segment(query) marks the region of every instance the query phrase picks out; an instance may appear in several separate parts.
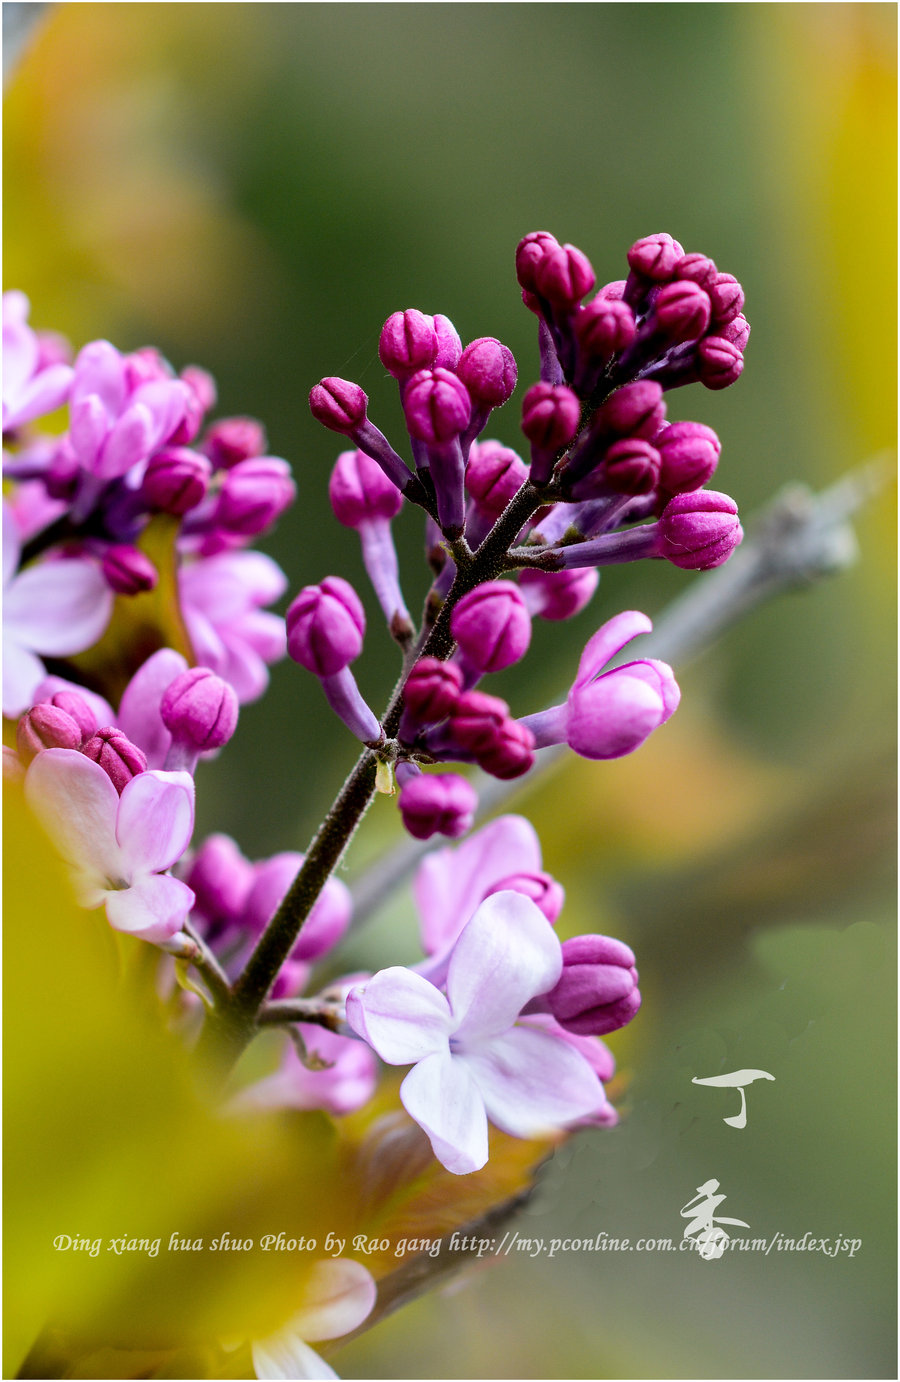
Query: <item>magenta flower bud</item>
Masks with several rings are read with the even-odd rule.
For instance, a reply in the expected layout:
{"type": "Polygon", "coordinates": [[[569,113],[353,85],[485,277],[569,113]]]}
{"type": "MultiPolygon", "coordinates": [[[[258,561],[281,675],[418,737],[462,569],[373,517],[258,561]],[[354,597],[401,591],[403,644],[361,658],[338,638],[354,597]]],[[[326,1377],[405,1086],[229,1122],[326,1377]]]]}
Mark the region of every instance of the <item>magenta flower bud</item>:
{"type": "Polygon", "coordinates": [[[640,380],[620,386],[596,412],[592,430],[622,436],[639,437],[653,441],[665,417],[666,410],[662,387],[657,381],[640,380]]]}
{"type": "Polygon", "coordinates": [[[563,908],[565,897],[564,888],[549,874],[541,871],[532,873],[522,872],[502,878],[491,886],[484,896],[490,896],[498,892],[510,890],[518,892],[530,898],[539,908],[551,924],[555,923],[563,908]]]}
{"type": "Polygon", "coordinates": [[[495,581],[485,583],[463,596],[453,611],[451,618],[451,633],[466,661],[482,673],[499,671],[521,660],[531,641],[531,621],[520,588],[512,581],[495,581]]]}
{"type": "Polygon", "coordinates": [[[389,373],[399,380],[403,380],[421,369],[431,367],[435,362],[438,350],[438,338],[432,318],[415,309],[394,312],[386,321],[381,332],[378,349],[379,358],[389,373]]]}
{"type": "Polygon", "coordinates": [[[165,691],[160,706],[161,719],[175,740],[200,751],[222,748],[233,736],[238,721],[238,699],[232,687],[208,668],[196,666],[179,675],[165,691]]]}
{"type": "Polygon", "coordinates": [[[471,448],[465,474],[466,487],[479,509],[491,519],[499,517],[511,500],[528,478],[528,469],[522,460],[514,451],[498,442],[488,441],[480,444],[476,443],[471,448]]]}
{"type": "Polygon", "coordinates": [[[686,570],[706,570],[722,564],[742,540],[743,534],[735,501],[723,493],[705,490],[677,494],[666,506],[659,520],[655,554],[686,570]]]}
{"type": "Polygon", "coordinates": [[[635,273],[659,283],[665,283],[674,277],[679,260],[683,257],[683,251],[676,241],[667,233],[659,233],[637,240],[628,251],[627,258],[630,269],[635,273]]]}
{"type": "Polygon", "coordinates": [[[267,436],[262,423],[251,417],[237,416],[219,420],[209,427],[202,444],[202,449],[215,469],[228,469],[241,461],[264,455],[267,449],[267,436]]]}
{"type": "Polygon", "coordinates": [[[506,702],[497,697],[479,691],[469,691],[461,694],[451,715],[450,727],[454,739],[464,749],[476,755],[487,749],[509,717],[509,708],[506,702]]]}
{"type": "Polygon", "coordinates": [[[207,457],[185,447],[170,447],[159,452],[148,463],[141,485],[141,495],[150,507],[175,515],[182,515],[196,507],[207,494],[213,469],[207,457]]]}
{"type": "Polygon", "coordinates": [[[101,729],[84,744],[82,752],[104,770],[120,795],[128,782],[147,769],[147,761],[143,752],[125,736],[122,731],[114,727],[106,727],[101,729]]]}
{"type": "Polygon", "coordinates": [[[462,354],[462,344],[458,333],[452,322],[445,315],[435,314],[433,321],[438,343],[437,353],[433,363],[435,367],[441,367],[455,372],[462,354]]]}
{"type": "Polygon", "coordinates": [[[716,279],[718,271],[712,259],[700,253],[692,253],[682,256],[675,267],[675,279],[691,281],[708,293],[716,279]]]}
{"type": "Polygon", "coordinates": [[[574,321],[574,332],[582,353],[604,363],[629,347],[634,340],[636,332],[634,313],[629,305],[623,301],[609,296],[602,290],[593,300],[577,310],[574,321]]]}
{"type": "Polygon", "coordinates": [[[718,437],[712,429],[701,423],[677,422],[665,428],[656,440],[660,459],[659,488],[667,496],[699,489],[709,481],[716,469],[721,448],[718,437]]]}
{"type": "Polygon", "coordinates": [[[583,1036],[602,1036],[623,1026],[632,1019],[640,1008],[641,1000],[634,954],[627,945],[612,938],[596,935],[581,935],[562,942],[563,970],[560,979],[545,1000],[555,1020],[568,1031],[583,1036]]]}
{"type": "Polygon", "coordinates": [[[535,739],[530,729],[513,719],[506,718],[485,747],[478,753],[477,760],[480,767],[486,772],[502,780],[511,780],[528,772],[535,762],[535,739]]]}
{"type": "Polygon", "coordinates": [[[85,698],[75,691],[56,691],[49,699],[47,703],[63,711],[73,719],[79,728],[82,741],[86,741],[97,731],[98,725],[97,717],[85,698]]]}
{"type": "Polygon", "coordinates": [[[697,363],[700,380],[707,387],[713,390],[717,390],[727,387],[736,382],[743,370],[744,364],[743,356],[739,348],[730,341],[720,336],[707,336],[698,343],[697,363]]]}
{"type": "Polygon", "coordinates": [[[394,484],[390,481],[376,461],[360,450],[341,452],[334,467],[329,483],[329,495],[334,513],[340,523],[349,528],[357,528],[362,524],[373,519],[392,520],[400,511],[403,504],[403,496],[394,484]]]}
{"type": "Polygon", "coordinates": [[[120,595],[131,596],[154,589],[158,583],[159,573],[153,561],[144,553],[137,548],[127,544],[115,544],[108,547],[103,554],[101,564],[103,575],[111,589],[120,595]]]}
{"type": "Polygon", "coordinates": [[[253,866],[243,855],[233,839],[223,834],[213,834],[206,839],[194,856],[185,880],[195,894],[197,908],[210,923],[220,922],[232,924],[240,923],[255,876],[253,866]]]}
{"type": "Polygon", "coordinates": [[[204,413],[210,411],[215,405],[217,401],[217,390],[214,378],[207,370],[195,365],[188,365],[181,371],[180,378],[191,389],[204,413]]]}
{"type": "Polygon", "coordinates": [[[549,247],[539,260],[535,270],[535,287],[537,292],[556,307],[572,310],[596,284],[596,276],[587,256],[575,246],[567,243],[561,246],[549,247]]]}
{"type": "Polygon", "coordinates": [[[352,586],[340,577],[328,577],[321,584],[305,587],[291,604],[286,614],[288,655],[295,661],[321,678],[333,676],[345,668],[358,657],[362,649],[365,626],[365,616],[362,604],[352,586]]]}
{"type": "Polygon", "coordinates": [[[405,829],[417,840],[426,840],[437,833],[452,838],[459,838],[471,828],[478,803],[477,793],[470,783],[456,773],[428,774],[421,773],[407,778],[400,790],[398,803],[405,829]]]}
{"type": "Polygon", "coordinates": [[[575,393],[565,385],[542,382],[529,388],[523,400],[522,429],[531,444],[531,479],[536,484],[544,484],[549,480],[559,451],[568,445],[576,435],[581,420],[581,404],[575,393]]]}
{"type": "Polygon", "coordinates": [[[620,301],[624,299],[625,291],[627,284],[627,279],[610,281],[598,290],[596,297],[612,301],[620,301]]]}
{"type": "Polygon", "coordinates": [[[751,330],[750,325],[743,313],[740,313],[729,322],[716,328],[717,335],[733,344],[741,353],[745,350],[751,330]]]}
{"type": "Polygon", "coordinates": [[[428,444],[439,445],[452,441],[464,431],[470,420],[472,409],[470,396],[463,382],[448,370],[438,366],[434,369],[423,369],[414,374],[409,381],[403,400],[403,406],[408,428],[413,437],[428,444]]]}
{"type": "Polygon", "coordinates": [[[745,300],[741,285],[733,275],[719,272],[716,277],[715,282],[709,291],[712,313],[712,321],[715,327],[723,326],[730,322],[742,312],[745,300]]]}
{"type": "Polygon", "coordinates": [[[473,340],[463,351],[456,370],[457,376],[464,384],[471,398],[478,403],[491,408],[502,406],[511,396],[517,382],[517,366],[511,351],[495,338],[486,337],[473,340]]]}
{"type": "Polygon", "coordinates": [[[676,280],[659,288],[649,321],[652,333],[657,333],[670,343],[679,343],[696,339],[702,335],[709,325],[711,314],[710,298],[700,286],[688,280],[676,280]]]}
{"type": "Polygon", "coordinates": [[[436,724],[454,712],[462,692],[463,676],[457,665],[431,657],[420,658],[409,674],[404,690],[405,707],[415,723],[423,725],[436,724]]]}
{"type": "Polygon", "coordinates": [[[296,491],[289,464],[282,459],[273,457],[255,457],[236,463],[226,474],[214,515],[214,522],[230,532],[246,536],[256,536],[270,526],[293,501],[296,491]]]}
{"type": "Polygon", "coordinates": [[[311,389],[309,396],[309,405],[314,418],[327,428],[345,435],[351,435],[366,419],[368,397],[358,384],[336,377],[327,377],[311,389]]]}
{"type": "Polygon", "coordinates": [[[581,569],[552,572],[546,572],[534,569],[523,570],[520,574],[520,585],[527,607],[532,615],[551,621],[567,620],[577,614],[590,602],[599,582],[599,574],[595,567],[586,567],[581,569]]]}
{"type": "Polygon", "coordinates": [[[19,720],[16,727],[16,741],[18,752],[22,760],[27,763],[44,750],[52,748],[80,749],[83,737],[81,730],[75,719],[64,710],[49,703],[42,703],[28,710],[19,720]]]}
{"type": "Polygon", "coordinates": [[[544,231],[536,231],[526,235],[518,244],[515,257],[516,273],[519,284],[526,293],[534,294],[536,287],[536,271],[539,264],[548,252],[559,247],[559,243],[551,233],[544,231]]]}
{"type": "Polygon", "coordinates": [[[623,495],[639,495],[648,494],[656,488],[660,471],[660,454],[657,448],[642,438],[631,436],[616,442],[606,451],[602,466],[597,473],[602,479],[604,488],[623,495]]]}

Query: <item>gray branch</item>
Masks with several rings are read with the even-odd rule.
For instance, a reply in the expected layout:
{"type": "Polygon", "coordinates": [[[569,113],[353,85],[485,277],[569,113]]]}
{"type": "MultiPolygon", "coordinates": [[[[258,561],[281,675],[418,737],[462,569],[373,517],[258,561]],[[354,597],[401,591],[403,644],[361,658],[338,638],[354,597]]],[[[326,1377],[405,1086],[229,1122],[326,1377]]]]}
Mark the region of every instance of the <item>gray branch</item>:
{"type": "MultiPolygon", "coordinates": [[[[818,495],[801,485],[792,485],[779,492],[751,526],[752,534],[724,565],[699,577],[657,619],[653,633],[642,638],[641,656],[656,657],[681,668],[707,648],[726,630],[758,606],[781,592],[806,586],[847,569],[858,559],[858,543],[849,519],[884,487],[890,477],[892,456],[882,455],[848,474],[818,495]]],[[[444,842],[407,840],[365,871],[352,883],[355,924],[367,918],[411,875],[422,858],[444,842]]],[[[569,755],[566,745],[541,750],[536,767],[526,777],[504,782],[478,771],[472,779],[479,795],[479,819],[533,788],[537,778],[569,755]]],[[[634,654],[624,652],[618,661],[628,661],[634,654]]],[[[562,690],[557,700],[564,700],[568,688],[562,690]]]]}

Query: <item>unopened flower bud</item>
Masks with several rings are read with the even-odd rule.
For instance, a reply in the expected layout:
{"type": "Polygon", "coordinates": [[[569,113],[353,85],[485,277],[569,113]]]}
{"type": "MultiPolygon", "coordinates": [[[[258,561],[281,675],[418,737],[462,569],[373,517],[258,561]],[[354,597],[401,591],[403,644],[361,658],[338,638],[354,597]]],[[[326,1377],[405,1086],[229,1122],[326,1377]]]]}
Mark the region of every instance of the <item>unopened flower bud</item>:
{"type": "Polygon", "coordinates": [[[684,256],[680,245],[667,233],[659,233],[638,239],[628,251],[627,258],[630,269],[635,273],[659,283],[667,282],[674,276],[678,262],[684,256]]]}
{"type": "Polygon", "coordinates": [[[420,773],[407,778],[400,790],[398,803],[405,829],[416,839],[425,840],[436,834],[457,838],[466,833],[473,823],[478,800],[476,791],[466,779],[454,773],[428,774],[420,773]]]}
{"type": "Polygon", "coordinates": [[[222,419],[209,426],[202,444],[202,449],[215,469],[229,469],[237,463],[258,456],[264,455],[267,449],[267,437],[262,423],[251,417],[237,416],[222,419]]]}
{"type": "Polygon", "coordinates": [[[320,678],[333,676],[345,668],[358,657],[362,649],[365,626],[365,616],[362,604],[352,586],[340,577],[328,577],[321,584],[305,587],[291,604],[286,614],[288,652],[290,657],[320,678]]]}
{"type": "Polygon", "coordinates": [[[520,584],[527,608],[532,615],[551,621],[566,620],[576,615],[590,602],[599,582],[599,573],[593,566],[584,568],[547,573],[536,569],[524,569],[520,574],[520,584]]]}
{"type": "Polygon", "coordinates": [[[563,970],[558,982],[545,998],[554,1019],[569,1031],[582,1036],[602,1036],[623,1026],[635,1016],[641,1003],[634,953],[627,946],[613,938],[597,935],[581,935],[562,942],[563,970]]]}
{"type": "Polygon", "coordinates": [[[441,367],[455,372],[462,354],[462,344],[458,333],[452,322],[445,315],[435,314],[433,321],[438,343],[437,353],[434,362],[434,367],[441,367]]]}
{"type": "Polygon", "coordinates": [[[159,573],[153,561],[141,550],[128,544],[114,544],[106,549],[103,554],[101,564],[103,575],[111,589],[120,595],[131,596],[154,589],[158,583],[159,573]]]}
{"type": "Polygon", "coordinates": [[[148,463],[141,485],[141,495],[150,507],[175,515],[182,515],[196,507],[206,495],[212,474],[212,467],[207,457],[186,447],[170,447],[159,452],[148,463]]]}
{"type": "Polygon", "coordinates": [[[207,370],[195,365],[188,365],[180,372],[180,378],[191,389],[204,413],[210,411],[215,405],[217,401],[217,390],[214,378],[207,370]]]}
{"type": "Polygon", "coordinates": [[[361,524],[374,519],[391,520],[401,511],[404,497],[385,474],[377,462],[360,450],[341,452],[334,467],[329,483],[329,495],[334,513],[340,523],[349,528],[358,528],[361,524]]]}
{"type": "Polygon", "coordinates": [[[705,490],[676,494],[667,505],[659,519],[655,553],[685,570],[706,570],[722,564],[742,540],[743,534],[735,501],[723,493],[705,490]]]}
{"type": "Polygon", "coordinates": [[[513,393],[517,379],[517,366],[511,351],[495,338],[486,337],[477,339],[466,346],[457,365],[456,374],[466,387],[470,397],[478,403],[493,408],[503,405],[513,393]]]}
{"type": "Polygon", "coordinates": [[[683,256],[675,266],[675,279],[691,281],[708,293],[716,279],[718,271],[712,259],[700,253],[691,253],[683,256]]]}
{"type": "Polygon", "coordinates": [[[736,382],[742,372],[744,364],[743,356],[739,348],[730,341],[720,336],[707,336],[698,343],[698,369],[701,382],[710,389],[717,390],[727,387],[736,382]]]}
{"type": "Polygon", "coordinates": [[[327,428],[345,435],[353,433],[366,418],[368,397],[359,385],[337,377],[327,377],[311,389],[309,396],[309,405],[314,418],[327,428]]]}
{"type": "Polygon", "coordinates": [[[89,739],[96,731],[98,727],[98,719],[86,698],[75,691],[60,690],[53,693],[48,699],[47,703],[63,711],[73,719],[78,727],[83,741],[89,739]]]}
{"type": "Polygon", "coordinates": [[[640,380],[619,387],[598,410],[592,425],[592,431],[613,434],[619,436],[639,437],[653,441],[665,417],[666,408],[661,385],[655,381],[640,380]]]}
{"type": "Polygon", "coordinates": [[[381,332],[378,349],[379,358],[389,373],[399,380],[404,380],[419,370],[431,367],[435,362],[438,350],[438,339],[433,319],[414,308],[393,313],[386,321],[381,332]]]}
{"type": "Polygon", "coordinates": [[[665,428],[656,439],[660,460],[659,485],[661,491],[669,496],[699,489],[709,481],[716,469],[721,448],[718,437],[712,429],[701,423],[677,422],[665,428]]]}
{"type": "Polygon", "coordinates": [[[488,441],[480,444],[474,443],[471,448],[465,474],[466,488],[480,510],[493,520],[499,517],[511,500],[528,478],[528,469],[522,460],[514,451],[498,442],[488,441]]]}
{"type": "Polygon", "coordinates": [[[19,755],[24,762],[29,762],[42,751],[52,748],[80,749],[83,737],[80,727],[70,714],[48,702],[34,706],[23,714],[16,726],[16,742],[19,755]]]}
{"type": "Polygon", "coordinates": [[[535,281],[536,291],[556,307],[572,310],[585,295],[593,289],[596,283],[595,273],[586,255],[574,245],[567,244],[546,250],[535,269],[535,281]]]}
{"type": "Polygon", "coordinates": [[[518,243],[515,259],[517,279],[523,290],[533,294],[536,289],[536,271],[539,264],[548,252],[559,247],[559,243],[551,233],[544,231],[536,231],[528,234],[518,243]]]}
{"type": "Polygon", "coordinates": [[[256,536],[270,526],[293,501],[296,489],[288,462],[277,457],[255,457],[237,463],[227,471],[214,516],[214,521],[228,531],[245,536],[256,536]]]}
{"type": "Polygon", "coordinates": [[[145,755],[122,731],[114,727],[106,727],[101,729],[84,744],[82,752],[104,770],[120,795],[130,780],[147,769],[147,761],[145,755]]]}
{"type": "Polygon", "coordinates": [[[650,493],[656,487],[660,470],[660,453],[655,447],[641,437],[629,436],[615,443],[606,451],[603,462],[597,473],[606,488],[617,494],[630,495],[641,495],[650,493]]]}
{"type": "Polygon", "coordinates": [[[702,335],[709,325],[711,313],[710,299],[705,291],[698,285],[688,280],[676,280],[663,286],[656,297],[648,324],[653,332],[657,333],[669,343],[674,344],[696,339],[702,335]]]}
{"type": "Polygon", "coordinates": [[[477,760],[480,767],[486,772],[502,780],[511,780],[528,772],[534,764],[535,758],[534,750],[535,744],[534,737],[528,728],[511,718],[506,718],[487,745],[478,755],[477,760]]]}
{"type": "Polygon", "coordinates": [[[626,302],[606,295],[602,290],[593,300],[577,310],[574,321],[574,332],[580,348],[584,355],[605,362],[631,345],[636,333],[634,313],[626,302]]]}
{"type": "Polygon", "coordinates": [[[482,692],[472,691],[461,694],[451,715],[451,727],[454,739],[465,749],[476,755],[487,749],[501,727],[509,717],[509,708],[506,702],[499,698],[482,692]]]}
{"type": "Polygon", "coordinates": [[[518,873],[502,878],[491,886],[485,896],[490,896],[498,892],[510,890],[518,892],[530,898],[539,908],[551,924],[555,923],[563,908],[565,897],[564,888],[549,874],[541,871],[530,873],[518,873]]]}
{"type": "Polygon", "coordinates": [[[418,660],[409,675],[404,688],[405,707],[415,722],[422,725],[437,724],[453,712],[462,693],[463,677],[461,671],[455,664],[428,657],[418,660]]]}
{"type": "Polygon", "coordinates": [[[570,442],[576,433],[581,415],[581,404],[573,391],[566,386],[537,383],[529,389],[523,399],[522,429],[526,437],[543,452],[555,452],[570,442]]]}
{"type": "Polygon", "coordinates": [[[464,431],[470,420],[472,409],[471,399],[463,382],[448,370],[439,368],[419,370],[409,381],[403,400],[403,406],[408,428],[412,436],[428,444],[439,445],[452,441],[464,431]]]}
{"type": "Polygon", "coordinates": [[[523,657],[531,641],[531,622],[520,588],[512,581],[495,581],[485,583],[463,596],[453,611],[451,618],[451,632],[467,662],[481,672],[495,672],[512,665],[523,657]]]}
{"type": "Polygon", "coordinates": [[[237,697],[232,687],[208,668],[196,667],[181,674],[169,685],[162,698],[160,709],[161,718],[176,742],[188,745],[199,751],[218,749],[225,745],[233,735],[238,721],[238,704],[237,697]]]}
{"type": "Polygon", "coordinates": [[[246,903],[255,878],[253,866],[243,855],[234,840],[224,834],[213,834],[206,839],[194,856],[185,881],[195,894],[196,907],[208,922],[235,924],[241,921],[246,903]]]}
{"type": "Polygon", "coordinates": [[[745,349],[750,335],[750,324],[742,312],[740,313],[729,322],[716,328],[716,334],[733,344],[742,354],[745,349]]]}
{"type": "Polygon", "coordinates": [[[743,309],[745,299],[741,285],[733,275],[719,272],[716,277],[714,284],[709,291],[713,325],[718,328],[732,321],[743,309]]]}

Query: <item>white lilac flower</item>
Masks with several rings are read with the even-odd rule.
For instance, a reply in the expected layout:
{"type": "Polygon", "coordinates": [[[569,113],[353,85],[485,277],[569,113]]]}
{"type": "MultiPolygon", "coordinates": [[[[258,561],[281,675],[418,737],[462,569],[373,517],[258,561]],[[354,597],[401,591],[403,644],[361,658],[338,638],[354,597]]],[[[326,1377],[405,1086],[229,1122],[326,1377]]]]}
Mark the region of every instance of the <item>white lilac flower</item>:
{"type": "Polygon", "coordinates": [[[339,1337],[352,1331],[370,1314],[376,1300],[376,1284],[368,1270],[353,1260],[322,1260],[314,1264],[303,1307],[279,1333],[261,1341],[254,1341],[251,1346],[255,1376],[260,1379],[335,1379],[338,1374],[305,1342],[339,1337]]]}

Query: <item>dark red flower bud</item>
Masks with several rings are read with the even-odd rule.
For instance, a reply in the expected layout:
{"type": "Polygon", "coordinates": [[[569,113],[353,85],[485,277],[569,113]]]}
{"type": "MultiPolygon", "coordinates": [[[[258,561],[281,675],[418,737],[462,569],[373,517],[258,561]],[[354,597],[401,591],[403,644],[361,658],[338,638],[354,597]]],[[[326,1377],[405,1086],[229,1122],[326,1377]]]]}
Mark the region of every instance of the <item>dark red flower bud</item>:
{"type": "Polygon", "coordinates": [[[82,752],[105,771],[120,795],[130,780],[147,769],[147,761],[143,752],[127,738],[122,731],[114,727],[106,727],[101,729],[85,743],[82,752]]]}
{"type": "Polygon", "coordinates": [[[159,574],[155,565],[147,555],[138,549],[127,544],[116,544],[107,548],[103,555],[101,564],[104,577],[112,590],[121,595],[132,596],[154,589],[158,582],[159,574]]]}

